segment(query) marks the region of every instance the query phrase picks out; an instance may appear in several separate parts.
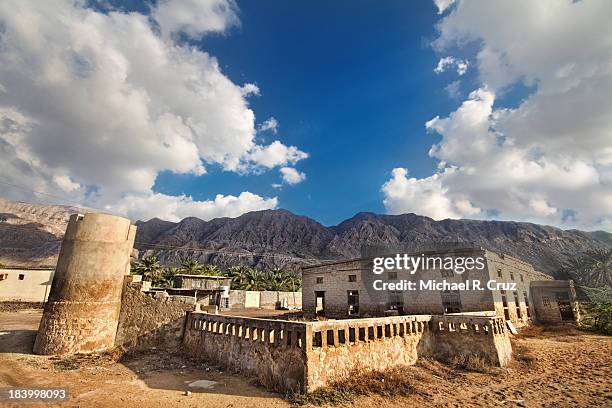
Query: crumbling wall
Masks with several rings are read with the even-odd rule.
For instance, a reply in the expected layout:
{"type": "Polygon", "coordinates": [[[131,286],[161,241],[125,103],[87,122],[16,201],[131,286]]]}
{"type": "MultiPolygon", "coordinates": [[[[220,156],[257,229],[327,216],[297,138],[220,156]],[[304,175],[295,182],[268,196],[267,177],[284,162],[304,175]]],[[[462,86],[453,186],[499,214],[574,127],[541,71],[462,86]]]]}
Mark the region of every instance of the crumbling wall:
{"type": "Polygon", "coordinates": [[[344,379],[357,371],[380,370],[400,365],[414,365],[420,355],[431,355],[434,343],[428,324],[430,316],[402,316],[398,317],[356,319],[320,322],[314,322],[310,324],[312,343],[308,351],[307,372],[307,389],[311,391],[336,381],[344,379]]]}
{"type": "Polygon", "coordinates": [[[310,392],[334,382],[348,378],[356,371],[381,370],[400,365],[413,365],[422,356],[432,357],[444,361],[450,361],[453,356],[479,356],[491,365],[505,366],[511,359],[511,344],[502,318],[478,316],[432,316],[428,315],[388,317],[315,322],[296,322],[211,315],[192,311],[188,316],[184,340],[184,350],[189,354],[256,377],[266,387],[282,391],[293,391],[298,390],[310,392]]]}
{"type": "Polygon", "coordinates": [[[306,324],[286,321],[222,316],[193,312],[189,312],[183,344],[185,352],[194,357],[213,362],[236,372],[240,372],[257,378],[260,383],[270,389],[281,391],[299,391],[305,389],[306,343],[306,324]]]}
{"type": "Polygon", "coordinates": [[[131,351],[154,347],[165,347],[170,348],[179,346],[182,341],[186,311],[194,309],[192,305],[179,302],[169,301],[170,298],[162,299],[156,299],[142,292],[138,287],[134,287],[129,284],[129,277],[127,277],[123,290],[120,313],[115,345],[131,351]]]}
{"type": "Polygon", "coordinates": [[[445,362],[452,362],[454,357],[480,357],[489,364],[495,366],[505,366],[511,361],[512,350],[504,319],[500,317],[439,316],[432,316],[431,327],[435,340],[434,346],[430,351],[433,358],[445,362]]]}

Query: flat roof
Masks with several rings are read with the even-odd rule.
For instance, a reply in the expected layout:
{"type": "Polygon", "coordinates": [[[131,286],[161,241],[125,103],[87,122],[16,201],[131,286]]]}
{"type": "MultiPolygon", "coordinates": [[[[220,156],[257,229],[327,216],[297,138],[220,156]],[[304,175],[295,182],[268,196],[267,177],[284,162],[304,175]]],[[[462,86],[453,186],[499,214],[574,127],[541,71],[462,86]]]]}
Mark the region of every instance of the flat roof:
{"type": "Polygon", "coordinates": [[[55,267],[51,266],[17,266],[13,265],[9,266],[5,265],[0,265],[0,270],[55,270],[55,267]]]}

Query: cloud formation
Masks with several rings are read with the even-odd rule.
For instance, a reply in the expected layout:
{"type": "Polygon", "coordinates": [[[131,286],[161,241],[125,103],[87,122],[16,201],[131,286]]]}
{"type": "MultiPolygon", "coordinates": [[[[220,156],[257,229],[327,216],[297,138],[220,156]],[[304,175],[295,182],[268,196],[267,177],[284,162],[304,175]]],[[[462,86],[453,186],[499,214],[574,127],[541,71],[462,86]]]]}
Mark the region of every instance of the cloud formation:
{"type": "Polygon", "coordinates": [[[276,134],[278,130],[279,124],[277,120],[273,117],[270,117],[270,118],[263,122],[259,127],[259,131],[263,132],[268,131],[273,132],[271,133],[276,134]]]}
{"type": "Polygon", "coordinates": [[[438,24],[439,35],[432,45],[440,53],[479,45],[475,58],[480,84],[458,108],[445,117],[437,116],[425,124],[428,133],[442,138],[430,150],[429,155],[438,161],[438,171],[427,178],[409,178],[406,169],[394,169],[390,180],[383,187],[384,203],[389,213],[419,212],[437,219],[461,217],[511,219],[590,229],[612,229],[612,98],[612,27],[606,21],[612,13],[612,3],[603,1],[581,2],[523,1],[508,3],[459,1],[438,24]],[[514,107],[495,106],[499,97],[516,86],[534,90],[514,107]]]}
{"type": "MultiPolygon", "coordinates": [[[[66,197],[74,202],[144,218],[149,215],[147,208],[159,208],[160,214],[187,214],[186,210],[197,210],[199,214],[236,214],[236,209],[272,208],[278,201],[246,192],[236,196],[219,196],[213,201],[196,202],[189,197],[172,197],[153,192],[153,186],[159,171],[204,175],[208,165],[217,165],[226,171],[245,172],[294,164],[308,155],[294,146],[287,146],[278,140],[267,146],[256,143],[255,115],[249,106],[248,98],[260,94],[255,84],[235,84],[222,73],[216,58],[201,50],[178,42],[177,32],[196,39],[210,32],[221,32],[238,23],[235,3],[229,0],[160,1],[150,16],[116,11],[105,13],[86,7],[84,2],[65,0],[30,2],[8,0],[0,3],[0,163],[0,173],[5,181],[34,190],[66,197]],[[154,199],[169,207],[135,205],[134,199],[150,203],[154,199]]],[[[4,188],[2,194],[14,199],[32,200],[32,194],[4,188]]]]}
{"type": "Polygon", "coordinates": [[[298,171],[294,168],[288,167],[281,167],[280,171],[283,181],[291,185],[298,184],[306,179],[306,174],[298,171]]]}
{"type": "Polygon", "coordinates": [[[468,61],[456,58],[451,56],[446,56],[448,57],[441,58],[438,63],[434,70],[435,74],[439,74],[446,71],[449,67],[456,66],[456,71],[458,75],[464,75],[467,71],[469,65],[468,61]]]}

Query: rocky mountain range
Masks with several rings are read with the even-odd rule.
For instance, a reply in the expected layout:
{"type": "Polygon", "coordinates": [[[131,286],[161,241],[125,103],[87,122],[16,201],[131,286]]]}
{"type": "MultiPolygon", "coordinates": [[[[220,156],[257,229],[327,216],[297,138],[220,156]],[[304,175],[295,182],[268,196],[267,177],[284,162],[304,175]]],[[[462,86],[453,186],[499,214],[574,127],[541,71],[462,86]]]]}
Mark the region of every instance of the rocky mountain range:
{"type": "MultiPolygon", "coordinates": [[[[186,259],[197,259],[225,266],[240,263],[261,267],[296,267],[322,261],[359,257],[364,245],[383,245],[400,246],[408,250],[419,250],[441,244],[465,246],[475,245],[514,256],[532,263],[536,269],[552,275],[566,259],[590,249],[612,247],[612,234],[602,231],[591,232],[568,230],[528,223],[506,221],[446,220],[438,221],[414,214],[382,215],[371,213],[359,213],[335,226],[327,227],[310,218],[281,209],[250,212],[235,218],[220,218],[206,221],[193,217],[186,218],[179,222],[170,222],[155,218],[148,221],[138,221],[136,244],[141,256],[156,255],[164,264],[175,265],[186,259]]],[[[65,225],[70,213],[88,211],[72,207],[18,203],[0,199],[0,263],[37,265],[53,264],[58,254],[65,225]]]]}

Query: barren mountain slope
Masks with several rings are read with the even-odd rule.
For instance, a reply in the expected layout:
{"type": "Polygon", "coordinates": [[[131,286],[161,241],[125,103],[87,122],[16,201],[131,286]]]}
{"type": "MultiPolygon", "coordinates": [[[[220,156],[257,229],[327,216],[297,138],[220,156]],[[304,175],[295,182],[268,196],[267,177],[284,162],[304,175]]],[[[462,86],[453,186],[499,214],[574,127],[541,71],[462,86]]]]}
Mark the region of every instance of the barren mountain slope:
{"type": "MultiPolygon", "coordinates": [[[[247,213],[237,218],[222,218],[205,221],[191,216],[176,223],[155,218],[145,222],[138,221],[136,245],[143,255],[155,254],[166,264],[177,264],[187,258],[197,258],[203,262],[212,262],[225,266],[237,263],[242,263],[264,267],[294,267],[307,263],[294,258],[306,258],[311,263],[326,259],[357,258],[363,245],[400,245],[404,248],[416,250],[439,243],[479,245],[488,249],[512,255],[530,262],[539,270],[552,274],[565,259],[589,249],[611,247],[612,234],[603,231],[591,232],[568,230],[528,223],[501,221],[453,220],[434,221],[430,218],[413,214],[393,215],[379,215],[371,213],[360,213],[336,226],[326,227],[308,217],[296,215],[286,210],[268,210],[247,213]],[[213,254],[206,250],[231,252],[231,254],[213,254]],[[281,256],[253,256],[252,254],[277,254],[281,256]]],[[[0,221],[0,262],[8,264],[39,264],[52,262],[57,257],[61,238],[70,213],[87,211],[71,207],[38,205],[12,202],[0,198],[0,215],[6,221],[0,221]]]]}

